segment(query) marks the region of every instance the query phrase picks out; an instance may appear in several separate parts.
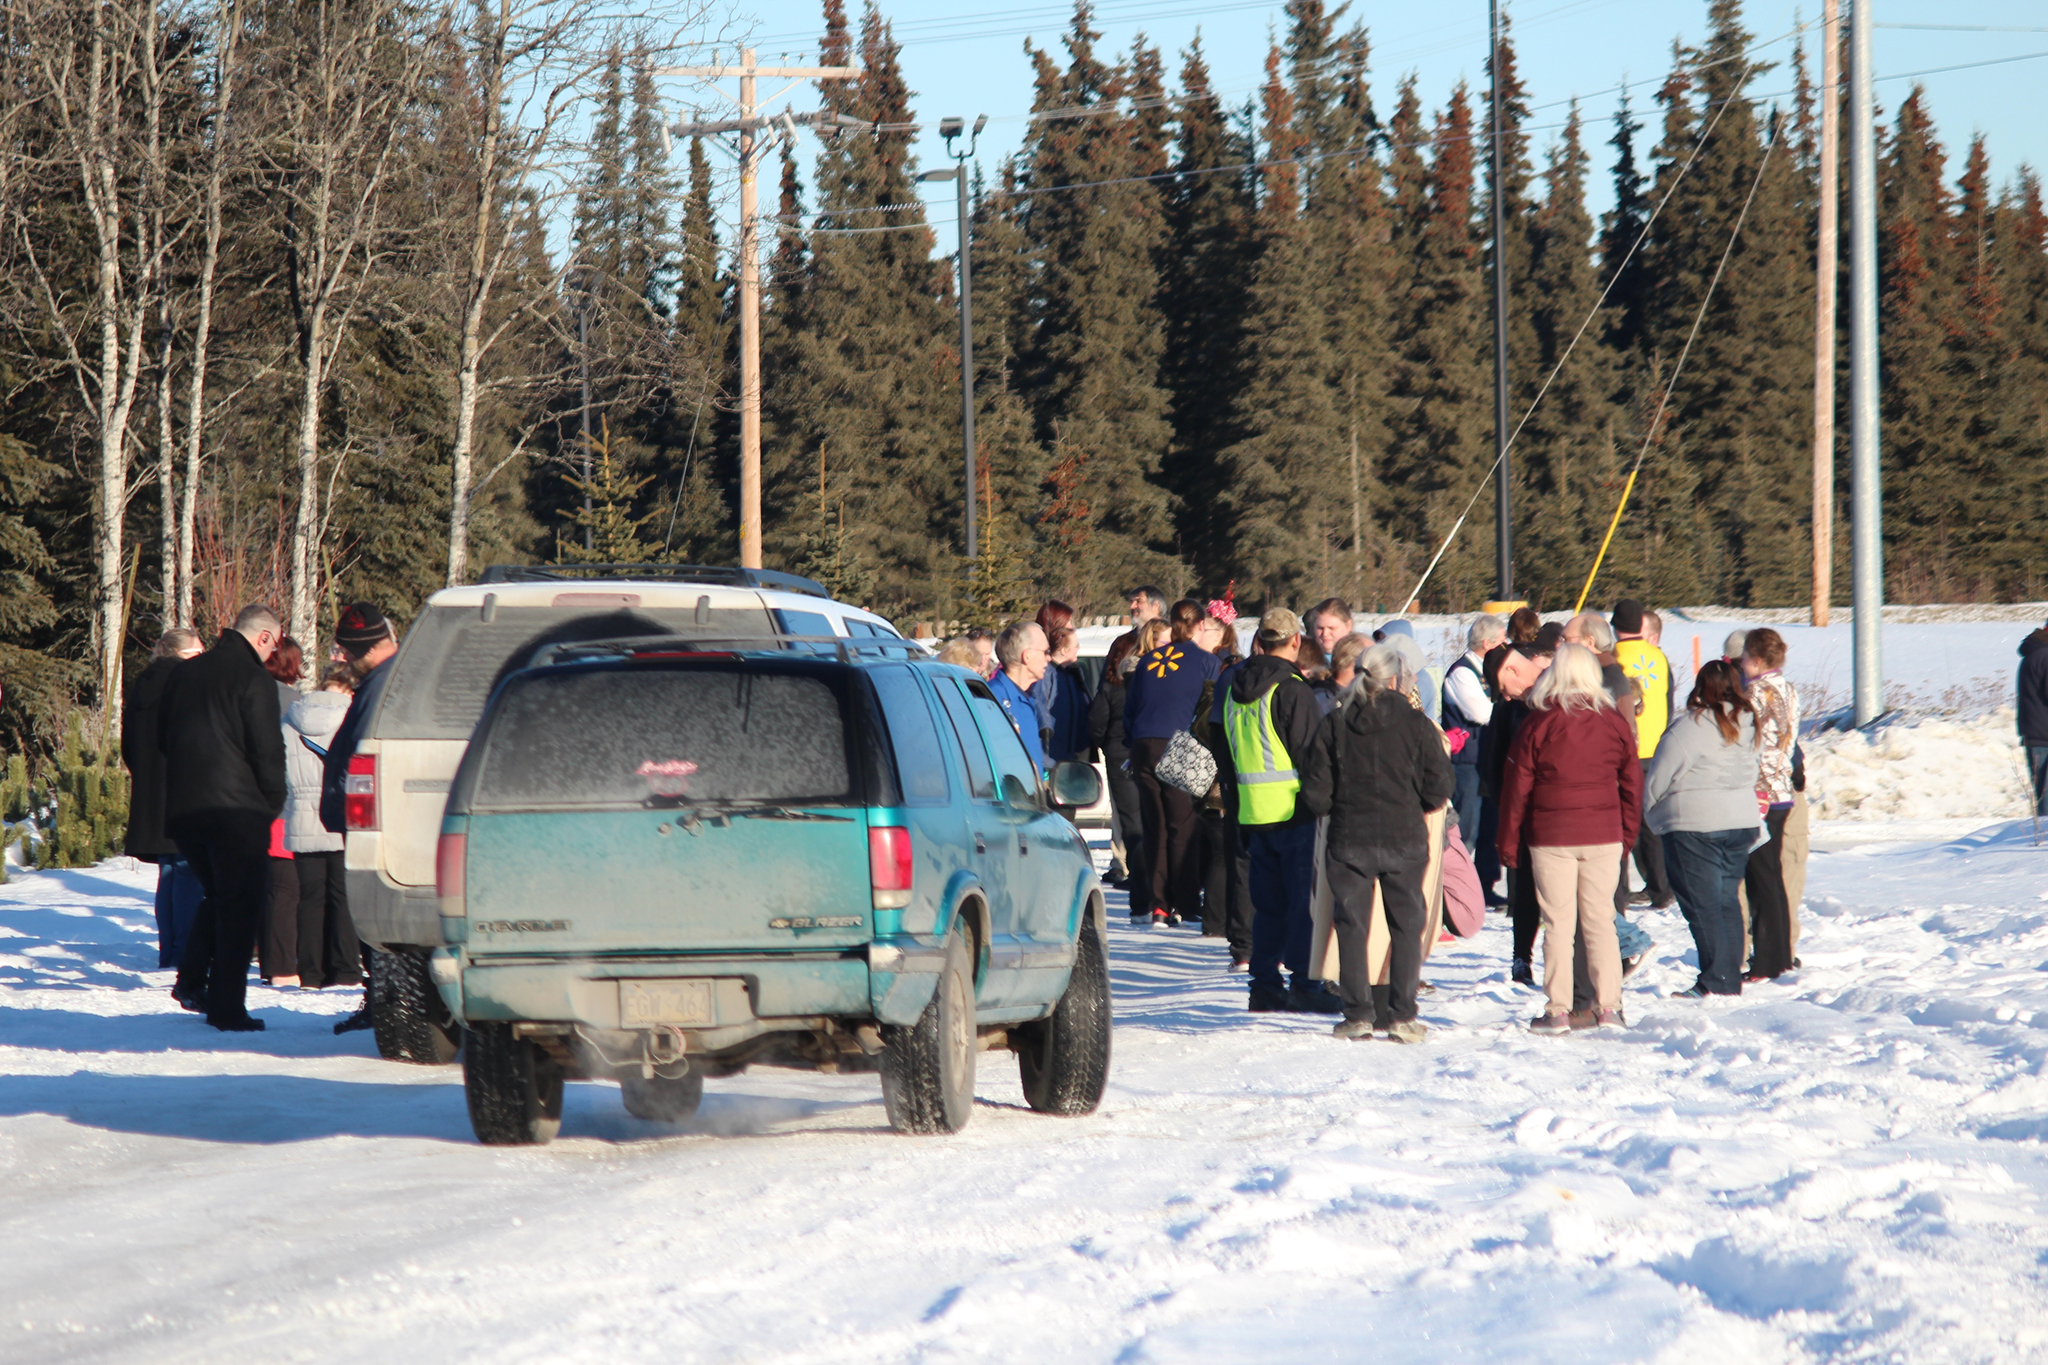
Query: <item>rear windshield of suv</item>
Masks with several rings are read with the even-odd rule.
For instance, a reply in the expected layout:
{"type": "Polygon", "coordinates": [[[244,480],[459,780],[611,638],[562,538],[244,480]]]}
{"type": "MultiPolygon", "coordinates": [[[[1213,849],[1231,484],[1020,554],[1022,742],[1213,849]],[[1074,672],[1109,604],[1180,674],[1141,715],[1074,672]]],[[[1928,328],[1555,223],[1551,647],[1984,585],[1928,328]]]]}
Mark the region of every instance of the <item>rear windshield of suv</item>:
{"type": "Polygon", "coordinates": [[[429,607],[409,631],[378,711],[373,733],[382,740],[468,739],[494,686],[506,676],[526,666],[537,650],[548,644],[649,635],[679,635],[714,638],[766,636],[773,633],[773,624],[763,606],[696,609],[695,605],[597,607],[583,604],[527,607],[498,606],[487,624],[476,606],[429,607]]]}
{"type": "Polygon", "coordinates": [[[820,673],[700,665],[684,668],[567,668],[537,672],[510,685],[493,714],[475,772],[467,803],[471,810],[745,803],[846,803],[855,787],[839,690],[820,673]]]}

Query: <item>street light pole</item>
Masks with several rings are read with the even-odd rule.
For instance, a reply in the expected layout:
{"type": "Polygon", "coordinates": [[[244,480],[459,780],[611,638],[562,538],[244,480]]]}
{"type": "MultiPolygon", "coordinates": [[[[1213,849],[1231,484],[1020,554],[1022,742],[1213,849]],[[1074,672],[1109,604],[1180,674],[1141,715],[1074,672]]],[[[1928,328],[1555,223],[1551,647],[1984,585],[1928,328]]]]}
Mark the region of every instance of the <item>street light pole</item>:
{"type": "Polygon", "coordinates": [[[956,150],[954,144],[964,131],[964,119],[957,117],[942,118],[939,130],[956,165],[952,170],[925,172],[917,179],[929,182],[952,180],[956,187],[963,443],[965,482],[964,544],[970,580],[978,553],[976,495],[977,479],[971,285],[971,234],[966,171],[987,121],[985,113],[975,120],[966,150],[956,150]]]}
{"type": "Polygon", "coordinates": [[[1880,466],[1879,375],[1875,161],[1876,147],[1871,0],[1854,0],[1851,15],[1850,164],[1851,272],[1851,493],[1854,723],[1859,727],[1873,722],[1883,711],[1882,648],[1883,577],[1880,466]]]}
{"type": "Polygon", "coordinates": [[[1510,469],[1508,456],[1509,430],[1505,260],[1506,250],[1503,181],[1501,49],[1499,27],[1499,0],[1490,0],[1491,140],[1490,173],[1491,227],[1493,246],[1494,401],[1496,432],[1496,600],[1505,604],[1513,599],[1510,469]]]}

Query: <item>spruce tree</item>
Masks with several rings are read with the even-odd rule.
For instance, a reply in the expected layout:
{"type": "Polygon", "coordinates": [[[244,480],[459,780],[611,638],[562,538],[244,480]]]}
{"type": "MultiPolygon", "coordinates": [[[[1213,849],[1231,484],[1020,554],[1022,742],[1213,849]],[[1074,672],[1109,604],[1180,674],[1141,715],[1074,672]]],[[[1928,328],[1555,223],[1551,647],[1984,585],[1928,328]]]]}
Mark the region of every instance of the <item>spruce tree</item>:
{"type": "MultiPolygon", "coordinates": [[[[1035,437],[1032,415],[1020,389],[1023,348],[1028,345],[1031,263],[1019,215],[1014,163],[1003,164],[1000,184],[992,190],[976,174],[971,209],[976,426],[977,505],[981,522],[975,563],[963,559],[949,598],[938,605],[942,615],[965,615],[982,622],[1008,618],[1012,598],[1051,594],[1070,601],[1081,595],[1073,561],[1043,551],[1045,538],[1039,515],[1046,507],[1047,454],[1035,437]]],[[[944,511],[957,525],[965,510],[957,500],[944,511]]]]}
{"type": "Polygon", "coordinates": [[[2024,168],[1991,210],[1987,231],[1970,252],[1972,321],[1958,357],[1969,373],[1975,409],[1991,418],[1972,482],[1963,490],[1993,587],[2002,600],[2037,600],[2048,593],[2048,569],[2042,565],[2037,529],[2048,512],[2048,211],[2044,211],[2039,178],[2024,168]]]}
{"type": "Polygon", "coordinates": [[[1643,233],[1652,209],[1635,156],[1635,137],[1643,125],[1635,118],[1625,87],[1614,116],[1615,132],[1608,144],[1616,150],[1612,173],[1614,205],[1603,217],[1599,248],[1600,275],[1608,297],[1609,321],[1601,339],[1627,361],[1642,350],[1646,323],[1648,285],[1642,251],[1643,233]]]}
{"type": "Polygon", "coordinates": [[[1888,576],[1912,600],[1968,600],[1958,541],[1970,532],[1958,506],[1960,475],[1969,461],[1957,417],[1967,410],[1951,369],[1951,335],[1966,324],[1967,305],[1950,223],[1953,206],[1945,178],[1945,155],[1925,114],[1925,90],[1916,85],[1901,105],[1881,170],[1880,347],[1884,360],[1882,457],[1884,466],[1888,576]]]}
{"type": "Polygon", "coordinates": [[[1727,262],[1656,439],[1671,443],[1695,474],[1711,554],[1702,568],[1706,589],[1718,599],[1743,604],[1803,601],[1809,574],[1812,277],[1808,225],[1798,212],[1800,188],[1788,117],[1758,109],[1745,91],[1766,68],[1751,58],[1737,0],[1714,0],[1706,44],[1683,52],[1661,96],[1667,110],[1657,186],[1670,197],[1645,246],[1648,297],[1638,410],[1647,419],[1681,354],[1725,253],[1727,262]]]}
{"type": "Polygon", "coordinates": [[[1394,298],[1403,264],[1394,244],[1399,231],[1385,170],[1375,148],[1386,132],[1378,126],[1366,80],[1370,51],[1363,28],[1355,28],[1339,40],[1331,61],[1340,79],[1324,136],[1328,139],[1309,213],[1332,261],[1327,293],[1331,315],[1332,399],[1338,422],[1336,521],[1340,571],[1332,577],[1340,594],[1357,604],[1389,609],[1412,584],[1409,561],[1391,518],[1381,480],[1398,412],[1392,396],[1394,298]]]}
{"type": "Polygon", "coordinates": [[[1023,224],[1036,271],[1029,377],[1040,441],[1079,462],[1080,484],[1093,529],[1079,564],[1083,601],[1113,601],[1131,582],[1170,576],[1172,533],[1167,492],[1157,482],[1172,435],[1167,392],[1159,380],[1164,349],[1155,253],[1164,232],[1160,189],[1154,182],[1134,182],[1141,140],[1126,107],[1130,73],[1098,58],[1089,0],[1078,0],[1066,43],[1069,61],[1063,70],[1043,51],[1026,46],[1034,65],[1034,118],[1020,160],[1020,189],[1026,196],[1023,224]]]}
{"type": "MultiPolygon", "coordinates": [[[[1428,197],[1412,240],[1413,262],[1398,319],[1394,396],[1399,406],[1386,478],[1394,514],[1412,539],[1418,564],[1432,557],[1469,506],[1466,524],[1439,564],[1424,597],[1425,608],[1464,610],[1486,596],[1493,578],[1489,537],[1471,533],[1485,524],[1484,499],[1472,501],[1492,462],[1490,333],[1480,247],[1473,220],[1473,107],[1462,82],[1434,126],[1424,189],[1428,197]]],[[[1407,188],[1398,154],[1395,163],[1397,194],[1407,188]]]]}
{"type": "Polygon", "coordinates": [[[1504,257],[1505,269],[1510,428],[1528,410],[1541,383],[1531,283],[1538,210],[1530,195],[1534,174],[1528,136],[1524,129],[1529,117],[1527,91],[1519,76],[1507,18],[1503,14],[1498,49],[1494,57],[1499,69],[1503,230],[1504,244],[1492,241],[1493,206],[1492,160],[1494,83],[1491,79],[1479,114],[1484,120],[1479,149],[1487,167],[1484,192],[1477,196],[1477,212],[1486,246],[1482,257],[1487,289],[1486,320],[1490,333],[1492,322],[1492,277],[1497,253],[1504,257]]]}
{"type": "Polygon", "coordinates": [[[649,537],[650,527],[659,523],[660,511],[636,511],[641,492],[654,476],[631,474],[616,456],[607,422],[590,438],[590,474],[564,474],[563,479],[581,499],[567,519],[569,525],[557,535],[557,563],[633,564],[656,558],[656,545],[649,537]]]}
{"type": "Polygon", "coordinates": [[[1167,195],[1168,244],[1161,269],[1160,306],[1166,336],[1160,374],[1171,397],[1172,444],[1160,477],[1175,498],[1180,542],[1201,573],[1212,578],[1226,569],[1225,548],[1236,531],[1221,501],[1227,482],[1220,455],[1238,436],[1231,405],[1242,380],[1247,281],[1256,253],[1251,178],[1244,166],[1253,156],[1213,90],[1199,35],[1183,55],[1176,112],[1175,176],[1167,195]]]}
{"type": "MultiPolygon", "coordinates": [[[[764,364],[763,498],[768,557],[784,563],[800,552],[811,519],[801,503],[823,450],[834,503],[843,502],[855,554],[876,568],[876,606],[895,616],[931,608],[953,575],[959,499],[956,316],[945,266],[932,261],[933,236],[916,204],[909,96],[901,71],[900,46],[872,3],[863,12],[859,37],[859,79],[826,85],[825,108],[870,125],[829,138],[817,169],[817,216],[798,304],[772,371],[764,364]]],[[[839,0],[827,0],[825,51],[844,51],[848,43],[839,0]]]]}
{"type": "Polygon", "coordinates": [[[1330,589],[1329,548],[1338,501],[1334,479],[1341,434],[1332,391],[1334,364],[1325,287],[1332,269],[1326,240],[1301,210],[1302,154],[1313,146],[1315,110],[1303,114],[1282,74],[1282,50],[1275,46],[1268,55],[1263,100],[1264,181],[1256,224],[1261,248],[1249,296],[1246,333],[1252,356],[1235,420],[1247,435],[1224,453],[1229,479],[1225,503],[1235,542],[1230,575],[1244,585],[1248,596],[1280,601],[1307,599],[1330,589]]]}
{"type": "Polygon", "coordinates": [[[1572,602],[1589,568],[1614,497],[1618,496],[1615,393],[1618,384],[1612,353],[1601,342],[1610,317],[1597,307],[1601,286],[1588,245],[1593,232],[1584,194],[1586,158],[1575,104],[1559,142],[1551,148],[1543,175],[1544,200],[1535,217],[1532,255],[1524,296],[1534,336],[1521,381],[1544,394],[1531,413],[1526,400],[1511,408],[1511,419],[1522,422],[1511,453],[1517,485],[1515,508],[1516,586],[1518,594],[1543,608],[1558,609],[1572,602]]]}

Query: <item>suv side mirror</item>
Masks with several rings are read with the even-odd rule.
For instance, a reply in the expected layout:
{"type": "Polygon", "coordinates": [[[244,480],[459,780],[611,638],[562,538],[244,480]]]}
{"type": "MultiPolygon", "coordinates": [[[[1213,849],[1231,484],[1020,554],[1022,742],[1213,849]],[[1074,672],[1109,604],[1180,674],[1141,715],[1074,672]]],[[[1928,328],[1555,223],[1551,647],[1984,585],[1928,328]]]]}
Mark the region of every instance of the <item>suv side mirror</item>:
{"type": "Polygon", "coordinates": [[[1079,809],[1094,805],[1101,798],[1102,786],[1100,775],[1092,764],[1071,760],[1058,763],[1053,770],[1050,783],[1055,806],[1070,809],[1079,809]]]}

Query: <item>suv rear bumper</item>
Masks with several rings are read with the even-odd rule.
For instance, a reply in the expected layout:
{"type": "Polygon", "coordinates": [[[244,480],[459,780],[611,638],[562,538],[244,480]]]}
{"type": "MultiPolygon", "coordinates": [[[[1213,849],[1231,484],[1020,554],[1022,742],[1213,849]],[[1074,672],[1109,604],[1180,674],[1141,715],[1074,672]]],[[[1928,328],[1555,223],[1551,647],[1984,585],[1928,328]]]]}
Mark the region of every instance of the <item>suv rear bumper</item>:
{"type": "Polygon", "coordinates": [[[403,947],[428,948],[439,946],[443,940],[437,891],[434,886],[407,887],[391,881],[380,869],[346,868],[346,878],[350,913],[360,940],[374,947],[388,951],[403,947]]]}
{"type": "Polygon", "coordinates": [[[901,947],[876,945],[832,955],[730,955],[592,960],[542,957],[468,958],[462,947],[450,946],[435,951],[430,974],[451,1012],[462,1022],[554,1022],[616,1030],[649,1026],[628,1018],[621,988],[639,982],[710,982],[710,1011],[702,1022],[678,1022],[686,1034],[700,1029],[716,1032],[788,1019],[793,1027],[821,1016],[905,1024],[916,1022],[935,990],[940,953],[905,937],[891,941],[901,947]]]}

